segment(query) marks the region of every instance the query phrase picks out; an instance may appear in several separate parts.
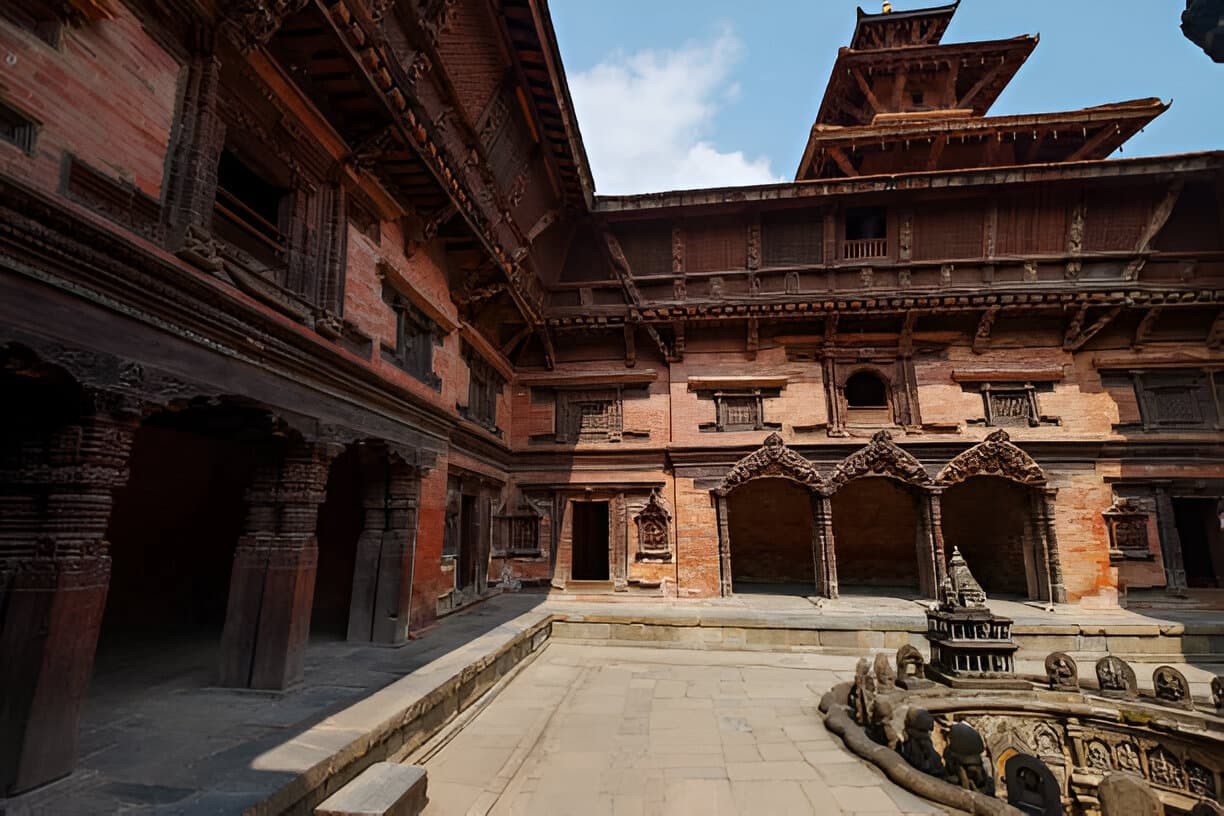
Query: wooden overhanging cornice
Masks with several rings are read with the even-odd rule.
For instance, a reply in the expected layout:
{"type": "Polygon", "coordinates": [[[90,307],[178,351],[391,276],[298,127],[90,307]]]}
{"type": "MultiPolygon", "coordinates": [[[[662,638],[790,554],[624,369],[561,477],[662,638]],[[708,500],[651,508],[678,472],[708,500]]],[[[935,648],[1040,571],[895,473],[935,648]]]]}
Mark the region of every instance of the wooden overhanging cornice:
{"type": "MultiPolygon", "coordinates": [[[[339,0],[329,5],[320,0],[315,2],[388,112],[405,143],[411,146],[508,280],[510,294],[527,323],[542,330],[543,286],[537,274],[530,268],[525,238],[507,215],[511,210],[493,178],[477,137],[454,112],[453,92],[441,71],[432,68],[442,63],[428,37],[419,34],[430,22],[416,19],[416,30],[409,32],[418,51],[409,55],[394,52],[360,0],[339,0]],[[474,163],[469,160],[474,150],[481,160],[474,163]]],[[[407,15],[411,4],[403,3],[394,7],[407,15]]]]}
{"type": "Polygon", "coordinates": [[[830,315],[927,313],[1003,311],[1074,310],[1086,308],[1094,319],[1099,309],[1195,306],[1207,306],[1224,303],[1224,289],[1166,289],[1133,285],[1090,290],[1053,287],[1046,291],[1034,291],[1032,284],[1011,291],[946,293],[819,296],[815,295],[752,301],[690,302],[643,308],[630,315],[628,308],[609,307],[596,313],[591,309],[554,309],[548,323],[556,329],[620,328],[628,320],[657,323],[745,320],[752,318],[771,321],[806,320],[830,315]]]}
{"type": "Polygon", "coordinates": [[[873,112],[861,81],[880,74],[915,73],[924,69],[957,66],[959,84],[966,88],[962,95],[965,105],[979,115],[984,115],[1037,46],[1039,37],[1025,36],[999,40],[897,48],[867,51],[841,49],[832,70],[815,125],[848,125],[868,120],[873,112]]]}
{"type": "Polygon", "coordinates": [[[801,172],[806,176],[819,175],[822,166],[835,167],[849,177],[858,173],[847,155],[848,151],[881,151],[900,144],[907,150],[918,149],[932,156],[931,146],[937,142],[1000,140],[1032,136],[1031,161],[1036,161],[1039,147],[1048,161],[1050,151],[1057,151],[1059,161],[1103,160],[1170,107],[1159,99],[1142,99],[1066,112],[976,118],[900,119],[863,126],[815,129],[807,146],[801,172]]]}
{"type": "Polygon", "coordinates": [[[851,49],[865,49],[877,47],[875,43],[890,29],[898,29],[918,23],[926,23],[925,42],[935,44],[940,42],[950,23],[959,5],[958,1],[942,6],[920,9],[879,13],[869,13],[858,7],[856,26],[851,42],[851,49]]]}
{"type": "Polygon", "coordinates": [[[1072,164],[1058,163],[875,175],[850,178],[824,179],[740,187],[713,188],[618,196],[596,196],[595,211],[610,222],[663,217],[709,215],[743,211],[759,204],[775,204],[779,206],[828,203],[829,198],[926,191],[965,191],[1011,185],[1134,179],[1224,173],[1224,150],[1167,156],[1085,161],[1072,164]]]}

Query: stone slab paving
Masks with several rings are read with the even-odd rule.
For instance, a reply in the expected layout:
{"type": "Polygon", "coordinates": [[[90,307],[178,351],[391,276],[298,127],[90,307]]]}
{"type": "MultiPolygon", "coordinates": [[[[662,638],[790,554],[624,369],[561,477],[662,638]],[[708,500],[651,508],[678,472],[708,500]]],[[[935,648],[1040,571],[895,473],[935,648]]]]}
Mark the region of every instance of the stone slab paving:
{"type": "Polygon", "coordinates": [[[425,762],[429,778],[429,816],[475,815],[594,816],[801,814],[931,814],[947,812],[908,793],[841,747],[839,740],[824,729],[817,707],[820,696],[836,683],[852,677],[855,659],[822,655],[692,651],[643,647],[593,646],[554,641],[473,719],[425,762]]]}

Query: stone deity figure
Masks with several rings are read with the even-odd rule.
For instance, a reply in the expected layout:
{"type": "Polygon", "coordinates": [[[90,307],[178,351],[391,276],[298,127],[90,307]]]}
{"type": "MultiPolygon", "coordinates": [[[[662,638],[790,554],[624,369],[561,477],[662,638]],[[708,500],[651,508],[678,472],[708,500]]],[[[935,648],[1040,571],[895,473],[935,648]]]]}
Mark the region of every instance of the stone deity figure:
{"type": "Polygon", "coordinates": [[[1046,658],[1045,666],[1049,688],[1055,690],[1078,691],[1078,673],[1076,665],[1072,658],[1063,652],[1053,652],[1046,658]]]}
{"type": "Polygon", "coordinates": [[[957,722],[948,731],[946,745],[943,755],[945,770],[945,778],[950,782],[968,790],[974,790],[993,797],[995,788],[994,778],[983,759],[984,745],[983,739],[976,729],[966,723],[957,722]]]}
{"type": "Polygon", "coordinates": [[[916,708],[912,708],[906,713],[905,726],[905,738],[898,750],[904,759],[913,767],[920,771],[935,776],[944,776],[943,762],[932,741],[932,733],[934,726],[934,719],[928,710],[916,708]]]}
{"type": "Polygon", "coordinates": [[[1224,712],[1224,676],[1214,676],[1211,682],[1211,690],[1214,705],[1218,712],[1224,712]]]}

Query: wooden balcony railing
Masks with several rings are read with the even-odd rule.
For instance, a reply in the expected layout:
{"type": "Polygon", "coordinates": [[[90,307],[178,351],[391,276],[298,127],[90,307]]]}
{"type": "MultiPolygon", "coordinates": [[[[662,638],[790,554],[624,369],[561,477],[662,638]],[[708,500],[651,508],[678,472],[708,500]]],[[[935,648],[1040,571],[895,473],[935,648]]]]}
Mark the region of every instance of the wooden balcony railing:
{"type": "Polygon", "coordinates": [[[869,239],[847,240],[843,241],[842,254],[842,260],[854,260],[880,258],[887,257],[887,238],[869,239]]]}

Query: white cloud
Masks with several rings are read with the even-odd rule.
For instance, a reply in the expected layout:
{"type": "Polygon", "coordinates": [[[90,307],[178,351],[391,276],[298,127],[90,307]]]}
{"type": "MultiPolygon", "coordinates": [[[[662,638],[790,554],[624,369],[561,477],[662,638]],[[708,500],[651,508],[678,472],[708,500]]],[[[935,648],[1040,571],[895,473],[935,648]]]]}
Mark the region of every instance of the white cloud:
{"type": "Polygon", "coordinates": [[[644,50],[629,55],[618,51],[591,69],[572,75],[570,82],[578,119],[599,194],[625,194],[694,188],[771,183],[782,180],[772,169],[768,157],[748,158],[743,151],[721,152],[707,139],[718,111],[739,96],[740,87],[728,78],[744,50],[731,30],[726,28],[710,41],[690,43],[676,50],[644,50]]]}

